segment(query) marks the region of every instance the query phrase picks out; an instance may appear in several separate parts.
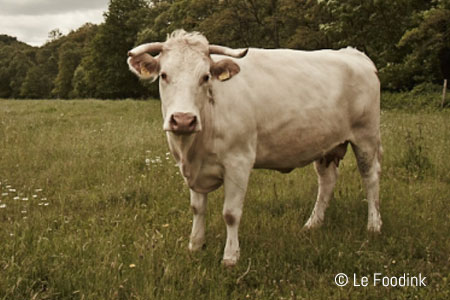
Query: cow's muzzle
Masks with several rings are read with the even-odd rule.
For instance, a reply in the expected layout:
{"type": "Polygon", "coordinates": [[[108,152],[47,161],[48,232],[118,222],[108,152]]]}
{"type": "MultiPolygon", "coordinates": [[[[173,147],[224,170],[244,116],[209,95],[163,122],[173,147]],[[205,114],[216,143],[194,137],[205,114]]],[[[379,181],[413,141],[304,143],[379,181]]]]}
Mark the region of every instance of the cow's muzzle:
{"type": "Polygon", "coordinates": [[[199,131],[197,118],[194,114],[190,113],[176,112],[178,113],[173,113],[170,118],[169,125],[169,131],[171,131],[176,134],[191,134],[197,131],[199,131]]]}

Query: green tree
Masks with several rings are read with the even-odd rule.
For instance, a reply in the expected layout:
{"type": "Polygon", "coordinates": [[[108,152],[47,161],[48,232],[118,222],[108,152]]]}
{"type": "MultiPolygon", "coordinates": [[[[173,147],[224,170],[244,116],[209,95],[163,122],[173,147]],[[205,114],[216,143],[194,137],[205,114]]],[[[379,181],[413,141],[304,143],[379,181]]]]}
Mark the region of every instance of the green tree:
{"type": "Polygon", "coordinates": [[[10,84],[11,74],[10,61],[12,57],[11,53],[13,53],[14,49],[11,45],[2,45],[0,48],[0,98],[8,98],[12,96],[12,88],[10,84]]]}
{"type": "Polygon", "coordinates": [[[72,83],[73,89],[70,94],[70,97],[77,98],[88,98],[92,97],[95,93],[94,86],[88,82],[87,72],[85,70],[82,64],[80,64],[76,69],[73,74],[72,83]]]}
{"type": "Polygon", "coordinates": [[[20,97],[25,98],[50,98],[54,79],[58,71],[55,45],[52,45],[39,49],[36,53],[34,64],[26,70],[26,75],[20,88],[20,97]]]}
{"type": "Polygon", "coordinates": [[[88,85],[88,90],[94,91],[92,97],[101,98],[114,98],[137,97],[143,94],[145,91],[139,83],[136,77],[129,71],[126,63],[127,53],[135,44],[136,37],[142,26],[142,16],[144,16],[148,7],[147,2],[143,0],[111,0],[108,11],[105,15],[105,23],[99,26],[97,33],[90,44],[87,55],[82,62],[82,67],[85,73],[86,79],[84,83],[88,85]]]}
{"type": "Polygon", "coordinates": [[[63,35],[63,33],[57,28],[52,30],[48,33],[48,42],[52,42],[57,40],[61,38],[63,35]]]}
{"type": "Polygon", "coordinates": [[[54,82],[54,88],[51,93],[58,98],[68,98],[73,88],[72,85],[72,81],[74,74],[75,70],[79,64],[81,60],[82,56],[82,49],[79,44],[72,42],[66,42],[59,48],[58,69],[58,74],[54,82]]]}
{"type": "Polygon", "coordinates": [[[416,14],[423,9],[427,9],[430,5],[430,1],[416,0],[369,0],[365,1],[355,0],[324,0],[319,1],[326,9],[328,21],[320,26],[331,42],[332,48],[339,48],[348,46],[352,46],[364,51],[377,63],[384,64],[392,58],[398,50],[396,44],[400,39],[405,31],[411,24],[416,14]]]}
{"type": "Polygon", "coordinates": [[[68,35],[59,39],[56,49],[58,58],[58,72],[54,82],[54,87],[51,93],[53,97],[62,98],[68,98],[76,96],[73,90],[73,82],[74,74],[82,59],[87,54],[87,46],[95,35],[98,26],[88,23],[87,23],[75,31],[71,31],[68,35]]]}
{"type": "Polygon", "coordinates": [[[20,97],[21,86],[30,67],[34,64],[36,53],[35,48],[18,41],[15,37],[11,37],[6,35],[0,35],[0,98],[15,98],[20,97]]]}
{"type": "Polygon", "coordinates": [[[17,51],[13,55],[9,64],[7,72],[9,76],[9,84],[11,92],[10,95],[11,98],[20,98],[22,94],[21,92],[21,88],[23,84],[26,79],[27,72],[35,65],[32,60],[33,52],[17,51]]]}
{"type": "Polygon", "coordinates": [[[26,74],[23,84],[21,85],[20,96],[23,98],[28,98],[37,99],[48,98],[50,93],[50,83],[47,75],[43,69],[38,65],[34,65],[29,68],[26,74]]]}
{"type": "Polygon", "coordinates": [[[436,7],[422,13],[423,21],[416,27],[408,30],[403,36],[398,45],[410,50],[409,54],[405,57],[403,64],[408,67],[410,72],[415,73],[412,77],[413,82],[410,84],[416,84],[422,82],[440,82],[443,78],[440,66],[440,56],[445,51],[450,52],[450,9],[436,7]]]}
{"type": "Polygon", "coordinates": [[[274,48],[279,47],[281,43],[280,39],[282,22],[279,12],[281,1],[275,0],[263,0],[259,1],[253,0],[242,1],[236,0],[224,0],[219,2],[218,8],[199,24],[199,29],[207,35],[210,41],[214,43],[223,44],[233,47],[243,47],[248,46],[270,48],[274,48]]]}

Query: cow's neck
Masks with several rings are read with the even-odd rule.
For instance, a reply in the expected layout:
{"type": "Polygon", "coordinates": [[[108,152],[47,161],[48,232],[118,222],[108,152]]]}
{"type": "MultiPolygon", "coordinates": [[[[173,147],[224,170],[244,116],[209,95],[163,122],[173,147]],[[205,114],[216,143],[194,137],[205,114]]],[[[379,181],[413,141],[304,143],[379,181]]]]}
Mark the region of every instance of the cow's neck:
{"type": "Polygon", "coordinates": [[[202,165],[204,159],[212,149],[210,144],[212,144],[212,128],[211,124],[212,116],[212,105],[214,104],[208,102],[200,113],[200,117],[202,121],[202,131],[196,133],[192,135],[183,135],[177,136],[173,135],[169,137],[169,142],[171,145],[171,149],[183,175],[188,181],[195,180],[202,165]]]}

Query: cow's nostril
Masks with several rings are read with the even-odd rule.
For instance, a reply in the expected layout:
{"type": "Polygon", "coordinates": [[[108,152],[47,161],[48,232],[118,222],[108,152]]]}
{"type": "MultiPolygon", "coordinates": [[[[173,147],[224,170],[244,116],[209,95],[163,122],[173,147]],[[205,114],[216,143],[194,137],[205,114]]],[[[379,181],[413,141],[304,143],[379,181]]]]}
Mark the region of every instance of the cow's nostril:
{"type": "Polygon", "coordinates": [[[190,127],[195,126],[197,122],[197,120],[196,116],[193,116],[191,122],[189,124],[190,127]]]}
{"type": "Polygon", "coordinates": [[[171,125],[176,126],[177,124],[177,122],[174,115],[171,115],[170,121],[171,125]]]}

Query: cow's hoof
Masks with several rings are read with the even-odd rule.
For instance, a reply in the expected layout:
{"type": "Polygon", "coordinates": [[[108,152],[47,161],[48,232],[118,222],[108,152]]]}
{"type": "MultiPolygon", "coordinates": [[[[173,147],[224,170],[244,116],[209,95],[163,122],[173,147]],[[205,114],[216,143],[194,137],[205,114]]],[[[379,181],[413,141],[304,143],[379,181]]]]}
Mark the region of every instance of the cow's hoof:
{"type": "Polygon", "coordinates": [[[368,224],[368,225],[367,229],[369,233],[378,234],[382,233],[381,232],[381,224],[368,224]]]}
{"type": "Polygon", "coordinates": [[[378,234],[381,232],[381,228],[382,224],[381,218],[375,218],[373,219],[368,221],[367,229],[369,233],[373,233],[378,234]]]}
{"type": "Polygon", "coordinates": [[[235,259],[223,259],[222,264],[223,262],[224,267],[228,268],[232,268],[233,267],[237,264],[237,260],[235,259]]]}
{"type": "Polygon", "coordinates": [[[206,245],[205,242],[196,242],[198,243],[189,242],[189,243],[188,247],[189,251],[194,252],[204,249],[205,249],[206,245]]]}
{"type": "Polygon", "coordinates": [[[303,227],[303,230],[307,231],[315,229],[320,228],[322,224],[322,221],[318,220],[316,220],[308,219],[308,220],[303,227]]]}

